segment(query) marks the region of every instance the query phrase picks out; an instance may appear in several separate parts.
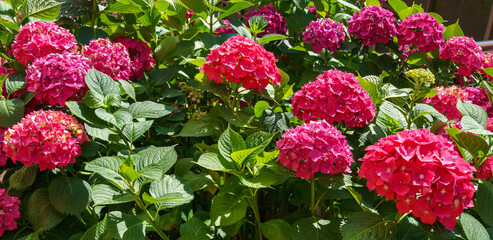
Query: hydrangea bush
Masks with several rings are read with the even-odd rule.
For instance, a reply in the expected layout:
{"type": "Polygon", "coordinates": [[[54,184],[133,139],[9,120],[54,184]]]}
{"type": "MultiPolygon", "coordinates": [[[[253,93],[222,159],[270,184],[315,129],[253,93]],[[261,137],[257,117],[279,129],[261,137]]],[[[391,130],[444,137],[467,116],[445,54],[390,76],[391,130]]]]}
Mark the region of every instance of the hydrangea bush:
{"type": "Polygon", "coordinates": [[[86,1],[0,1],[0,239],[129,239],[136,240],[279,239],[383,239],[489,239],[493,223],[493,163],[492,54],[486,54],[475,40],[464,35],[458,23],[448,22],[435,13],[427,13],[416,3],[410,6],[400,0],[280,1],[161,1],[86,1]]]}

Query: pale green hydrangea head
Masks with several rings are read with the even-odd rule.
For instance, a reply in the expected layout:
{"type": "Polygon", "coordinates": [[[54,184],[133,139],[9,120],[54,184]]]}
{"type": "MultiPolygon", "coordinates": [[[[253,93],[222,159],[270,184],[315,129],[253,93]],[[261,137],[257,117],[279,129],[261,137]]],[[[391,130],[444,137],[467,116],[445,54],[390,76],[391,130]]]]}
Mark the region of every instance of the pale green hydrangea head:
{"type": "Polygon", "coordinates": [[[429,71],[422,68],[418,68],[420,69],[413,69],[406,72],[405,75],[410,78],[417,82],[421,83],[424,82],[428,82],[432,84],[435,82],[435,76],[429,71]]]}

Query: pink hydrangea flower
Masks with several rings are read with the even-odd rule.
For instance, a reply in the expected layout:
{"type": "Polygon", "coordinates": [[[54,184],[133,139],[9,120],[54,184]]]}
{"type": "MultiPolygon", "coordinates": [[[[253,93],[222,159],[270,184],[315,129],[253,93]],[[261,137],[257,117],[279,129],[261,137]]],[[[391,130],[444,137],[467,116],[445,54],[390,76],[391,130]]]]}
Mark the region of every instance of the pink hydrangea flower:
{"type": "Polygon", "coordinates": [[[308,179],[313,177],[315,173],[320,172],[326,174],[337,174],[347,172],[351,172],[349,167],[353,161],[352,154],[344,135],[335,127],[329,124],[324,120],[319,120],[306,123],[293,129],[289,129],[282,135],[282,139],[275,144],[280,151],[278,157],[278,161],[283,165],[295,171],[297,177],[308,179]]]}
{"type": "Polygon", "coordinates": [[[427,13],[417,13],[407,17],[404,21],[399,23],[397,30],[398,44],[401,45],[412,45],[418,47],[419,52],[428,52],[433,51],[443,44],[444,40],[443,34],[444,30],[444,26],[438,23],[438,21],[427,13]]]}
{"type": "Polygon", "coordinates": [[[277,61],[272,53],[265,50],[262,46],[255,42],[242,36],[238,35],[230,38],[217,48],[211,51],[207,57],[206,62],[201,69],[208,76],[209,80],[219,83],[225,79],[227,82],[241,83],[244,88],[249,89],[257,89],[261,91],[270,83],[279,84],[282,77],[278,69],[275,64],[277,61]]]}
{"type": "Polygon", "coordinates": [[[16,220],[20,218],[20,214],[19,210],[20,202],[19,198],[14,196],[10,196],[6,193],[5,189],[0,189],[0,237],[3,236],[4,232],[16,229],[17,225],[16,220]]]}
{"type": "Polygon", "coordinates": [[[328,18],[320,18],[315,21],[310,22],[306,29],[303,33],[303,42],[312,44],[310,45],[316,53],[320,53],[323,49],[327,49],[332,52],[336,52],[346,37],[344,31],[344,26],[340,23],[334,22],[328,18]]]}
{"type": "Polygon", "coordinates": [[[411,211],[413,215],[419,218],[426,224],[432,224],[437,220],[450,230],[455,227],[457,217],[462,213],[464,208],[473,207],[472,199],[475,189],[471,181],[475,169],[456,152],[452,143],[440,136],[434,135],[427,129],[418,129],[416,130],[407,130],[381,139],[376,143],[365,149],[369,152],[359,161],[363,161],[359,173],[359,178],[367,178],[367,186],[370,191],[376,189],[378,194],[392,200],[397,199],[397,208],[400,213],[407,213],[411,211]]]}
{"type": "Polygon", "coordinates": [[[467,101],[467,94],[460,88],[453,86],[446,88],[441,86],[433,88],[438,91],[437,95],[430,97],[426,97],[423,99],[423,103],[430,104],[434,106],[436,110],[443,114],[445,114],[447,118],[451,120],[456,119],[461,119],[462,115],[459,111],[456,106],[458,100],[467,101]]]}
{"type": "Polygon", "coordinates": [[[7,130],[4,137],[3,144],[3,148],[7,157],[11,158],[14,163],[18,161],[25,165],[29,166],[33,164],[39,164],[40,170],[51,169],[58,167],[64,167],[71,163],[75,163],[75,158],[81,154],[81,149],[80,145],[85,141],[89,141],[84,128],[74,117],[65,113],[57,111],[49,111],[39,110],[26,115],[20,122],[7,130]]]}
{"type": "Polygon", "coordinates": [[[465,94],[467,97],[466,101],[482,107],[487,112],[492,109],[490,108],[492,107],[490,102],[488,98],[486,90],[484,88],[474,87],[467,87],[462,90],[465,94]]]}
{"type": "Polygon", "coordinates": [[[386,43],[397,34],[397,31],[394,22],[396,20],[393,16],[393,13],[379,6],[374,5],[365,7],[358,13],[354,13],[353,17],[348,21],[349,26],[348,31],[350,35],[362,39],[364,45],[373,45],[379,42],[386,43]]]}
{"type": "Polygon", "coordinates": [[[336,70],[329,70],[318,76],[316,81],[304,85],[301,90],[296,92],[292,100],[293,114],[301,120],[310,121],[316,120],[320,118],[325,120],[330,124],[343,121],[346,126],[351,127],[362,127],[373,119],[376,113],[376,109],[371,97],[358,83],[358,81],[353,74],[336,70]]]}
{"type": "Polygon", "coordinates": [[[317,17],[318,17],[318,14],[315,6],[313,5],[309,7],[308,6],[307,10],[317,17]]]}
{"type": "Polygon", "coordinates": [[[468,77],[472,75],[472,73],[476,71],[482,67],[485,60],[485,56],[482,51],[481,47],[475,42],[473,38],[465,37],[453,37],[447,41],[440,49],[439,57],[442,59],[450,59],[451,62],[459,63],[458,74],[468,77]]]}
{"type": "Polygon", "coordinates": [[[124,38],[119,38],[116,42],[123,44],[127,49],[130,57],[131,63],[131,67],[132,71],[130,73],[129,79],[132,80],[140,79],[144,78],[144,71],[152,69],[154,65],[154,61],[153,57],[152,52],[149,48],[146,43],[138,39],[124,38]]]}
{"type": "Polygon", "coordinates": [[[249,13],[245,17],[245,21],[248,28],[249,26],[249,19],[254,16],[262,16],[268,21],[268,25],[264,28],[264,32],[258,34],[259,38],[267,34],[280,34],[284,35],[287,31],[287,26],[286,22],[281,14],[274,9],[272,3],[271,3],[266,6],[261,7],[249,13]]]}
{"type": "Polygon", "coordinates": [[[6,158],[5,154],[2,149],[3,148],[2,144],[4,137],[4,133],[5,133],[7,129],[5,128],[1,128],[0,126],[0,166],[4,166],[7,162],[7,156],[6,158]]]}
{"type": "Polygon", "coordinates": [[[224,34],[231,33],[236,33],[236,30],[232,27],[231,23],[227,20],[221,20],[221,21],[224,26],[217,28],[213,34],[217,36],[224,34]]]}
{"type": "Polygon", "coordinates": [[[119,43],[113,43],[108,39],[101,39],[92,40],[89,45],[83,47],[83,55],[88,58],[93,62],[93,67],[97,70],[109,75],[112,79],[117,80],[129,80],[130,75],[132,71],[131,68],[131,62],[129,54],[127,48],[123,44],[119,43]]]}
{"type": "Polygon", "coordinates": [[[46,56],[52,53],[75,52],[78,50],[77,42],[72,34],[67,30],[58,26],[52,22],[47,23],[37,22],[33,22],[24,25],[16,36],[12,45],[12,53],[16,60],[23,65],[27,65],[27,63],[32,62],[38,58],[46,56]]]}
{"type": "Polygon", "coordinates": [[[64,106],[66,101],[70,99],[77,101],[82,99],[88,89],[85,83],[84,79],[88,72],[92,68],[92,64],[90,60],[83,56],[71,53],[55,53],[35,60],[33,64],[29,65],[26,71],[26,91],[35,92],[34,98],[41,104],[46,104],[64,106]]]}

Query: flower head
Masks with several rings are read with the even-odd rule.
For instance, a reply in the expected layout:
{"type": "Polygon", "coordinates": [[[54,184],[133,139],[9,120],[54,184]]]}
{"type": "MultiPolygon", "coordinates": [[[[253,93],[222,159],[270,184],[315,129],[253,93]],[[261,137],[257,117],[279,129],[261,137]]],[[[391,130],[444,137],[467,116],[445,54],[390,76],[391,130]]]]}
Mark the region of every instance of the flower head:
{"type": "Polygon", "coordinates": [[[19,210],[20,202],[19,198],[14,196],[10,196],[6,193],[5,189],[0,189],[0,238],[4,233],[4,231],[15,230],[17,226],[16,220],[20,218],[20,214],[19,210]]]}
{"type": "Polygon", "coordinates": [[[303,178],[308,179],[313,177],[315,173],[320,172],[326,174],[334,174],[350,172],[349,167],[353,161],[349,147],[344,135],[335,127],[329,124],[324,120],[319,120],[306,123],[293,129],[287,130],[282,136],[283,139],[279,140],[276,144],[280,152],[278,156],[278,161],[285,166],[296,171],[297,176],[303,178]]]}
{"type": "Polygon", "coordinates": [[[80,145],[85,141],[89,140],[82,125],[72,116],[62,112],[56,111],[49,111],[39,110],[26,115],[20,122],[7,130],[4,137],[3,147],[7,157],[11,158],[13,162],[19,161],[25,165],[29,166],[33,164],[38,164],[41,171],[47,168],[52,169],[56,167],[64,167],[70,163],[75,163],[75,158],[81,154],[81,149],[80,145]]]}
{"type": "Polygon", "coordinates": [[[52,22],[47,23],[37,22],[33,22],[25,25],[21,28],[12,45],[12,53],[16,60],[23,65],[27,65],[27,63],[32,62],[38,58],[43,57],[52,53],[74,52],[78,50],[77,43],[74,36],[67,30],[58,26],[52,22]]]}
{"type": "Polygon", "coordinates": [[[334,22],[328,18],[320,18],[315,21],[310,22],[306,29],[303,33],[303,42],[312,44],[310,45],[316,53],[320,53],[323,49],[327,49],[332,52],[336,52],[346,37],[344,31],[344,26],[340,23],[334,22]]]}
{"type": "Polygon", "coordinates": [[[363,161],[359,173],[359,178],[367,178],[367,187],[371,190],[376,189],[378,194],[392,200],[397,198],[397,208],[400,213],[407,213],[411,210],[413,215],[421,219],[422,223],[432,224],[437,220],[443,224],[448,229],[453,229],[456,223],[456,219],[462,212],[464,208],[473,206],[472,199],[475,189],[471,181],[475,169],[456,152],[452,143],[444,138],[433,134],[427,129],[418,129],[416,130],[407,130],[381,139],[376,143],[365,149],[369,152],[359,161],[363,161]]]}
{"type": "Polygon", "coordinates": [[[460,88],[453,86],[446,88],[440,86],[433,88],[438,91],[437,95],[430,97],[426,97],[423,99],[423,103],[430,104],[434,106],[436,110],[443,114],[445,114],[447,118],[451,120],[456,119],[461,119],[462,115],[459,111],[456,106],[458,100],[467,101],[467,94],[460,88]]]}
{"type": "Polygon", "coordinates": [[[442,59],[450,59],[450,61],[461,64],[458,69],[458,74],[462,75],[467,77],[472,75],[472,73],[476,71],[482,67],[485,60],[485,56],[482,51],[481,47],[475,42],[473,38],[467,37],[453,37],[447,41],[440,49],[439,57],[442,59]]]}
{"type": "Polygon", "coordinates": [[[266,87],[270,83],[280,84],[281,79],[281,75],[275,64],[277,61],[272,53],[265,50],[262,46],[255,42],[242,36],[238,35],[230,38],[217,48],[211,51],[207,57],[206,61],[201,70],[203,70],[210,80],[219,83],[224,79],[229,82],[241,83],[244,88],[249,89],[257,89],[260,91],[266,87]]]}
{"type": "Polygon", "coordinates": [[[138,39],[124,38],[119,38],[116,42],[123,44],[127,49],[130,57],[131,63],[131,67],[132,71],[130,73],[129,79],[132,80],[140,79],[144,77],[144,73],[143,72],[152,68],[153,68],[154,62],[152,52],[149,48],[146,43],[138,39]]]}
{"type": "Polygon", "coordinates": [[[41,58],[36,59],[33,64],[29,65],[26,71],[26,91],[36,92],[34,98],[40,102],[40,104],[47,103],[51,105],[56,105],[65,106],[65,102],[70,99],[75,100],[81,100],[85,93],[88,89],[85,83],[84,79],[88,72],[92,67],[90,60],[83,56],[70,53],[54,53],[41,58]]]}
{"type": "Polygon", "coordinates": [[[224,26],[217,28],[213,34],[217,36],[224,34],[231,33],[236,33],[236,30],[232,27],[231,23],[227,20],[221,20],[221,21],[224,26]]]}
{"type": "Polygon", "coordinates": [[[129,54],[127,48],[123,44],[119,43],[113,43],[108,39],[103,39],[99,38],[101,39],[92,40],[89,45],[83,46],[83,55],[91,60],[95,69],[109,75],[112,79],[117,80],[129,80],[130,75],[132,71],[131,68],[131,62],[129,54]]]}
{"type": "Polygon", "coordinates": [[[432,83],[432,85],[435,81],[435,76],[429,71],[422,68],[418,68],[420,69],[413,69],[406,72],[405,75],[409,78],[413,79],[416,82],[422,83],[425,82],[432,83]]]}
{"type": "Polygon", "coordinates": [[[486,90],[484,88],[474,87],[467,87],[463,89],[463,91],[466,95],[467,96],[466,101],[482,107],[484,110],[488,112],[491,108],[491,104],[488,98],[486,90]]]}
{"type": "Polygon", "coordinates": [[[344,121],[344,124],[349,127],[362,127],[373,119],[376,113],[376,108],[369,95],[358,83],[358,81],[353,74],[336,70],[329,70],[318,76],[316,81],[304,85],[301,90],[295,93],[292,100],[293,110],[293,114],[302,120],[311,121],[319,119],[323,119],[330,123],[344,121]]]}
{"type": "Polygon", "coordinates": [[[404,21],[399,23],[397,30],[398,34],[397,33],[398,41],[399,45],[412,45],[418,47],[419,52],[428,52],[433,51],[443,44],[444,40],[443,34],[444,30],[444,26],[438,23],[438,21],[427,13],[417,13],[407,17],[404,21]]]}
{"type": "Polygon", "coordinates": [[[274,9],[272,4],[258,8],[253,11],[249,13],[245,17],[245,21],[248,28],[249,26],[249,19],[254,16],[261,16],[265,18],[268,22],[267,26],[264,28],[264,32],[258,34],[259,38],[267,34],[282,34],[282,35],[286,34],[287,26],[286,22],[281,14],[274,9]]]}
{"type": "Polygon", "coordinates": [[[385,9],[375,5],[365,7],[359,12],[354,14],[352,18],[348,22],[349,26],[348,31],[350,35],[362,39],[364,45],[373,45],[379,42],[386,44],[389,40],[397,34],[396,25],[395,27],[394,21],[397,20],[393,17],[393,13],[385,9]]]}

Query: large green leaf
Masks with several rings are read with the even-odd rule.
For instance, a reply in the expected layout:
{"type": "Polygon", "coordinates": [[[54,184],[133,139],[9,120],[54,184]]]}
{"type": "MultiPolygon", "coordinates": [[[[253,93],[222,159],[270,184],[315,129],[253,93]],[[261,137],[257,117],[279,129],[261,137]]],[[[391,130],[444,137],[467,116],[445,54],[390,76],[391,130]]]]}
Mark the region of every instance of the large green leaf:
{"type": "Polygon", "coordinates": [[[9,177],[9,189],[14,189],[22,191],[27,188],[33,184],[36,178],[38,171],[38,165],[34,165],[28,166],[25,165],[22,167],[14,173],[9,177]]]}
{"type": "Polygon", "coordinates": [[[227,128],[219,138],[218,145],[219,151],[222,157],[229,162],[233,162],[233,160],[231,156],[232,153],[237,151],[244,150],[246,147],[245,143],[242,137],[237,133],[229,127],[227,128]]]}
{"type": "Polygon", "coordinates": [[[487,231],[483,225],[476,219],[472,216],[466,213],[462,213],[459,218],[459,221],[465,234],[466,238],[469,240],[490,240],[490,237],[487,231]]]}
{"type": "Polygon", "coordinates": [[[372,100],[375,105],[379,103],[381,100],[381,95],[379,91],[379,86],[375,83],[366,79],[365,79],[360,76],[358,76],[358,82],[360,86],[364,88],[364,90],[368,92],[368,93],[372,99],[372,100]]]}
{"type": "Polygon", "coordinates": [[[9,99],[7,100],[0,100],[0,127],[7,128],[11,127],[12,126],[21,120],[24,115],[24,103],[22,100],[18,99],[9,99]]]}
{"type": "Polygon", "coordinates": [[[447,128],[446,131],[458,145],[464,148],[475,158],[479,157],[481,151],[483,155],[489,152],[490,147],[483,138],[474,134],[466,132],[462,132],[460,131],[455,127],[451,128],[447,128]]]}
{"type": "Polygon", "coordinates": [[[13,75],[15,76],[11,76],[5,80],[5,85],[7,92],[8,96],[9,95],[18,90],[25,88],[26,84],[26,82],[24,78],[24,76],[20,75],[13,75]]]}
{"type": "Polygon", "coordinates": [[[129,189],[123,178],[119,173],[119,169],[123,162],[119,157],[101,157],[86,163],[85,170],[96,172],[116,186],[123,190],[124,189],[129,189]]]}
{"type": "Polygon", "coordinates": [[[134,118],[160,118],[164,116],[169,115],[173,110],[174,109],[163,104],[156,103],[151,101],[145,101],[143,102],[137,102],[130,105],[128,109],[134,118]]]}
{"type": "Polygon", "coordinates": [[[390,240],[394,238],[396,233],[396,224],[395,222],[383,219],[380,215],[373,213],[364,211],[366,212],[359,212],[348,214],[348,219],[346,223],[341,227],[342,234],[344,240],[361,239],[369,239],[390,240]]]}
{"type": "Polygon", "coordinates": [[[461,120],[462,131],[469,132],[477,134],[486,135],[493,135],[493,132],[491,132],[485,129],[485,127],[480,124],[470,116],[464,116],[461,120]]]}
{"type": "Polygon", "coordinates": [[[90,107],[95,108],[102,107],[106,105],[112,105],[119,104],[120,98],[120,89],[118,85],[112,78],[105,74],[94,69],[93,69],[88,72],[85,78],[85,82],[90,90],[87,94],[85,99],[90,101],[90,107]]]}
{"type": "Polygon", "coordinates": [[[419,103],[415,105],[413,109],[414,112],[413,113],[416,119],[417,118],[425,114],[429,114],[431,115],[440,121],[445,122],[449,121],[448,120],[443,114],[439,112],[432,106],[425,104],[419,103]]]}
{"type": "Polygon", "coordinates": [[[214,235],[210,227],[206,225],[203,221],[196,217],[194,217],[185,223],[180,225],[180,238],[177,239],[180,240],[207,240],[212,239],[214,235]]]}
{"type": "Polygon", "coordinates": [[[92,194],[92,190],[89,184],[85,181],[79,178],[57,177],[50,184],[48,189],[49,193],[50,200],[54,208],[59,212],[72,215],[79,216],[81,212],[85,209],[89,202],[92,194]]]}
{"type": "Polygon", "coordinates": [[[135,141],[143,135],[143,134],[149,130],[153,123],[152,119],[151,121],[138,122],[134,122],[126,125],[124,129],[123,130],[123,134],[130,142],[134,142],[135,141]]]}
{"type": "Polygon", "coordinates": [[[44,230],[48,230],[54,227],[62,221],[63,216],[54,209],[50,201],[49,197],[48,188],[39,188],[33,193],[29,199],[27,212],[28,218],[30,222],[35,230],[43,229],[44,230]]]}
{"type": "Polygon", "coordinates": [[[291,227],[288,223],[281,219],[274,219],[264,223],[260,223],[260,226],[263,233],[267,239],[272,240],[290,240],[291,238],[291,227]]]}
{"type": "Polygon", "coordinates": [[[294,223],[292,227],[291,234],[293,239],[300,239],[327,240],[340,240],[341,236],[339,230],[339,222],[329,221],[331,220],[320,219],[313,217],[304,218],[299,220],[294,223]]]}
{"type": "Polygon", "coordinates": [[[247,203],[246,199],[241,196],[227,192],[225,193],[221,193],[217,195],[212,199],[211,210],[211,217],[212,223],[216,226],[228,226],[233,224],[239,221],[245,217],[247,208],[247,203]]]}
{"type": "Polygon", "coordinates": [[[143,12],[143,9],[137,4],[130,0],[118,0],[117,2],[111,3],[105,11],[110,12],[114,12],[126,14],[139,13],[143,12]]]}
{"type": "Polygon", "coordinates": [[[293,115],[289,112],[275,112],[269,109],[266,109],[261,117],[261,120],[263,124],[266,131],[270,133],[281,132],[285,132],[290,126],[290,122],[293,118],[293,115]]]}
{"type": "Polygon", "coordinates": [[[145,176],[155,179],[162,179],[163,175],[176,163],[178,157],[173,145],[168,147],[163,147],[151,148],[141,153],[139,158],[135,159],[134,162],[135,169],[145,176]]]}
{"type": "Polygon", "coordinates": [[[89,240],[100,239],[104,239],[104,235],[107,231],[107,225],[108,219],[106,216],[103,220],[97,223],[88,229],[80,239],[81,240],[89,240]]]}
{"type": "Polygon", "coordinates": [[[459,36],[459,37],[464,36],[464,34],[459,24],[459,20],[457,20],[457,22],[446,27],[444,34],[444,39],[447,40],[451,39],[452,37],[459,36]]]}
{"type": "Polygon", "coordinates": [[[171,208],[186,204],[193,200],[193,192],[189,185],[178,177],[174,175],[165,175],[163,179],[159,181],[153,181],[150,186],[149,191],[150,195],[154,198],[160,200],[155,204],[157,209],[162,209],[171,208]]]}
{"type": "Polygon", "coordinates": [[[33,17],[45,20],[53,20],[57,18],[60,12],[61,6],[63,3],[53,0],[26,0],[21,11],[22,13],[22,21],[28,17],[33,17]]]}
{"type": "Polygon", "coordinates": [[[108,214],[108,226],[110,237],[120,240],[146,240],[146,222],[132,214],[127,214],[117,211],[113,211],[108,214]]]}
{"type": "Polygon", "coordinates": [[[195,13],[201,13],[207,11],[207,7],[202,0],[176,0],[179,2],[184,6],[189,9],[193,11],[195,13]]]}
{"type": "Polygon", "coordinates": [[[233,3],[226,6],[223,10],[227,10],[226,11],[219,14],[217,18],[217,20],[220,20],[227,17],[232,14],[252,6],[252,4],[248,2],[235,2],[237,3],[233,3]]]}
{"type": "Polygon", "coordinates": [[[224,158],[219,158],[218,153],[209,152],[205,153],[200,156],[197,162],[197,165],[201,166],[207,169],[215,171],[229,171],[233,169],[235,167],[229,162],[224,160],[224,158]]]}
{"type": "Polygon", "coordinates": [[[129,191],[123,191],[112,185],[104,184],[97,184],[92,187],[92,198],[95,205],[104,205],[117,204],[134,201],[138,198],[129,191]]]}
{"type": "Polygon", "coordinates": [[[471,103],[467,102],[458,101],[457,104],[457,109],[465,116],[469,116],[484,127],[485,128],[486,128],[488,116],[485,110],[481,107],[471,103]]]}
{"type": "MultiPolygon", "coordinates": [[[[400,12],[405,9],[409,7],[407,5],[404,1],[400,0],[389,0],[388,2],[391,6],[396,12],[400,12]]],[[[403,20],[405,19],[400,19],[403,20]]]]}
{"type": "Polygon", "coordinates": [[[483,221],[489,225],[489,226],[493,226],[493,210],[492,212],[493,206],[493,184],[490,182],[481,180],[478,185],[478,190],[476,196],[476,206],[478,210],[479,215],[483,221]]]}
{"type": "Polygon", "coordinates": [[[86,122],[91,124],[95,126],[102,126],[102,121],[98,118],[93,110],[84,104],[77,102],[73,101],[69,101],[65,103],[67,107],[68,107],[72,114],[86,122]]]}
{"type": "Polygon", "coordinates": [[[156,66],[158,66],[164,60],[171,56],[171,54],[176,48],[176,46],[179,41],[179,37],[177,36],[169,36],[161,41],[154,51],[154,58],[156,61],[156,66]]]}
{"type": "Polygon", "coordinates": [[[424,239],[428,239],[427,237],[428,235],[426,231],[421,227],[420,228],[420,224],[413,216],[409,216],[401,220],[397,226],[397,235],[396,239],[403,240],[411,240],[424,239]]]}

